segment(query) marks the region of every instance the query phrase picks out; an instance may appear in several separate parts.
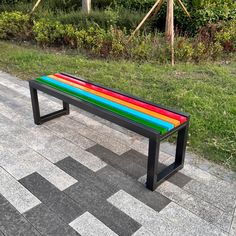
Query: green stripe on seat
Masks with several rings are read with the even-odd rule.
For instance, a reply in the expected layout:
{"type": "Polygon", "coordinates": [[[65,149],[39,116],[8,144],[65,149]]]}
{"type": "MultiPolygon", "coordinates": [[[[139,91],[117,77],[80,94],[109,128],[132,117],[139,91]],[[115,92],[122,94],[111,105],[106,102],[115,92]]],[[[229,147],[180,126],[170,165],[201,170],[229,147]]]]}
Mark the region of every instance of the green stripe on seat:
{"type": "Polygon", "coordinates": [[[82,100],[90,103],[97,106],[105,109],[122,116],[127,118],[131,120],[142,124],[153,129],[154,129],[162,134],[166,133],[167,131],[168,130],[164,128],[152,123],[148,121],[124,112],[108,105],[101,104],[100,102],[76,93],[65,88],[66,87],[61,87],[57,85],[53,84],[48,81],[47,82],[40,78],[35,79],[39,82],[54,88],[58,90],[73,96],[82,100]]]}

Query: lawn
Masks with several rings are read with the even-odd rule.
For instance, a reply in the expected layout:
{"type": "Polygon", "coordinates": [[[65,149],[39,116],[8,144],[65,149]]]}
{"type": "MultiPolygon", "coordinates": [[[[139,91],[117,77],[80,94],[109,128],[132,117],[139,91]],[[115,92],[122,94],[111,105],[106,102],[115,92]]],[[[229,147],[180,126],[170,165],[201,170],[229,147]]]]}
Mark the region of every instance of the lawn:
{"type": "Polygon", "coordinates": [[[0,69],[18,76],[22,79],[28,79],[36,77],[43,74],[49,74],[62,71],[78,75],[102,84],[143,98],[158,103],[182,110],[191,114],[191,121],[188,147],[196,153],[208,159],[224,165],[236,171],[236,59],[227,64],[223,63],[212,63],[195,65],[193,64],[179,64],[174,67],[149,63],[142,63],[123,61],[107,61],[88,58],[75,53],[63,52],[59,52],[55,50],[43,50],[36,47],[30,46],[17,45],[0,41],[0,69]]]}

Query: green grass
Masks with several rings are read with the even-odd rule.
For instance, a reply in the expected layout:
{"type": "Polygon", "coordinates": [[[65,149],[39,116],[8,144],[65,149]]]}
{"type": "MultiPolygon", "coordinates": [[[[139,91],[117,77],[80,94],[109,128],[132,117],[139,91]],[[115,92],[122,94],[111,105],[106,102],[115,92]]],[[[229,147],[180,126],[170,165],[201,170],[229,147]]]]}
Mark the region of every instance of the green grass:
{"type": "Polygon", "coordinates": [[[15,45],[10,43],[0,42],[0,69],[16,75],[23,79],[28,79],[36,77],[43,74],[47,74],[64,71],[72,74],[76,74],[102,84],[149,100],[158,103],[182,110],[191,114],[190,136],[188,144],[191,150],[200,155],[231,168],[236,170],[236,60],[231,61],[230,64],[205,64],[201,65],[185,64],[179,64],[174,67],[167,65],[162,65],[147,63],[138,64],[133,62],[123,61],[117,62],[113,61],[93,60],[80,55],[69,55],[68,52],[59,52],[55,50],[41,50],[36,47],[15,45]]]}

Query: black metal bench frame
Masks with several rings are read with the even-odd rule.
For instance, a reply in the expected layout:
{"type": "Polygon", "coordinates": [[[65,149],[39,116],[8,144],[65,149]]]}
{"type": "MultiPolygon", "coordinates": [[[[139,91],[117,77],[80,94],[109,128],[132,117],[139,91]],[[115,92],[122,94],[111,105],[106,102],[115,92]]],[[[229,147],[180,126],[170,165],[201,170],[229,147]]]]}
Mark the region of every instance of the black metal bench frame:
{"type": "MultiPolygon", "coordinates": [[[[30,80],[29,83],[32,105],[34,120],[35,124],[38,125],[58,117],[69,114],[69,104],[76,106],[109,121],[110,121],[137,133],[148,138],[149,140],[148,160],[147,167],[147,176],[146,187],[153,191],[165,180],[179,170],[183,168],[188,134],[189,122],[190,116],[188,114],[171,109],[146,101],[142,100],[139,98],[113,90],[95,83],[92,84],[129,97],[155,106],[178,114],[187,118],[187,121],[169,131],[163,135],[152,129],[146,126],[123,117],[87,102],[74,97],[53,88],[40,83],[35,80],[30,80]],[[177,136],[175,160],[172,164],[168,166],[163,170],[159,171],[159,164],[160,142],[177,132],[177,136]],[[40,111],[38,97],[38,90],[50,95],[58,99],[62,100],[63,105],[63,109],[40,117],[40,111]]],[[[62,74],[73,77],[73,78],[88,82],[88,81],[82,79],[65,73],[62,74]]]]}

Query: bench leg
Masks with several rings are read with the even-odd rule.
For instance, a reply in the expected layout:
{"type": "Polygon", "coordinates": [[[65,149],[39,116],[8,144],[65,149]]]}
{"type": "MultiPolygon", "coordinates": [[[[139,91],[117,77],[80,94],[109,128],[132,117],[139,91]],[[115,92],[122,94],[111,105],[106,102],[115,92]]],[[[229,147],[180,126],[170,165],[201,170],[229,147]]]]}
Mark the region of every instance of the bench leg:
{"type": "Polygon", "coordinates": [[[149,140],[148,160],[147,173],[147,178],[146,187],[151,190],[153,191],[156,189],[157,185],[157,174],[159,158],[160,144],[160,139],[159,137],[155,139],[151,138],[149,140]]]}
{"type": "Polygon", "coordinates": [[[159,171],[159,162],[160,142],[160,138],[154,139],[149,139],[148,165],[147,172],[147,178],[146,187],[152,191],[154,191],[158,185],[159,185],[168,178],[179,170],[183,168],[184,164],[185,154],[187,141],[188,133],[188,124],[178,131],[176,150],[175,159],[174,163],[164,168],[163,170],[159,171]]]}
{"type": "Polygon", "coordinates": [[[175,164],[181,166],[183,169],[185,156],[187,142],[188,134],[188,130],[189,124],[188,124],[180,130],[178,132],[176,148],[175,160],[175,164]]]}
{"type": "Polygon", "coordinates": [[[43,124],[43,123],[53,119],[59,117],[63,115],[68,115],[70,110],[69,108],[69,104],[63,101],[63,109],[62,109],[58,111],[53,112],[44,116],[40,116],[40,111],[38,98],[38,94],[37,89],[34,88],[30,86],[30,90],[32,106],[34,121],[35,124],[38,125],[43,124]]]}

